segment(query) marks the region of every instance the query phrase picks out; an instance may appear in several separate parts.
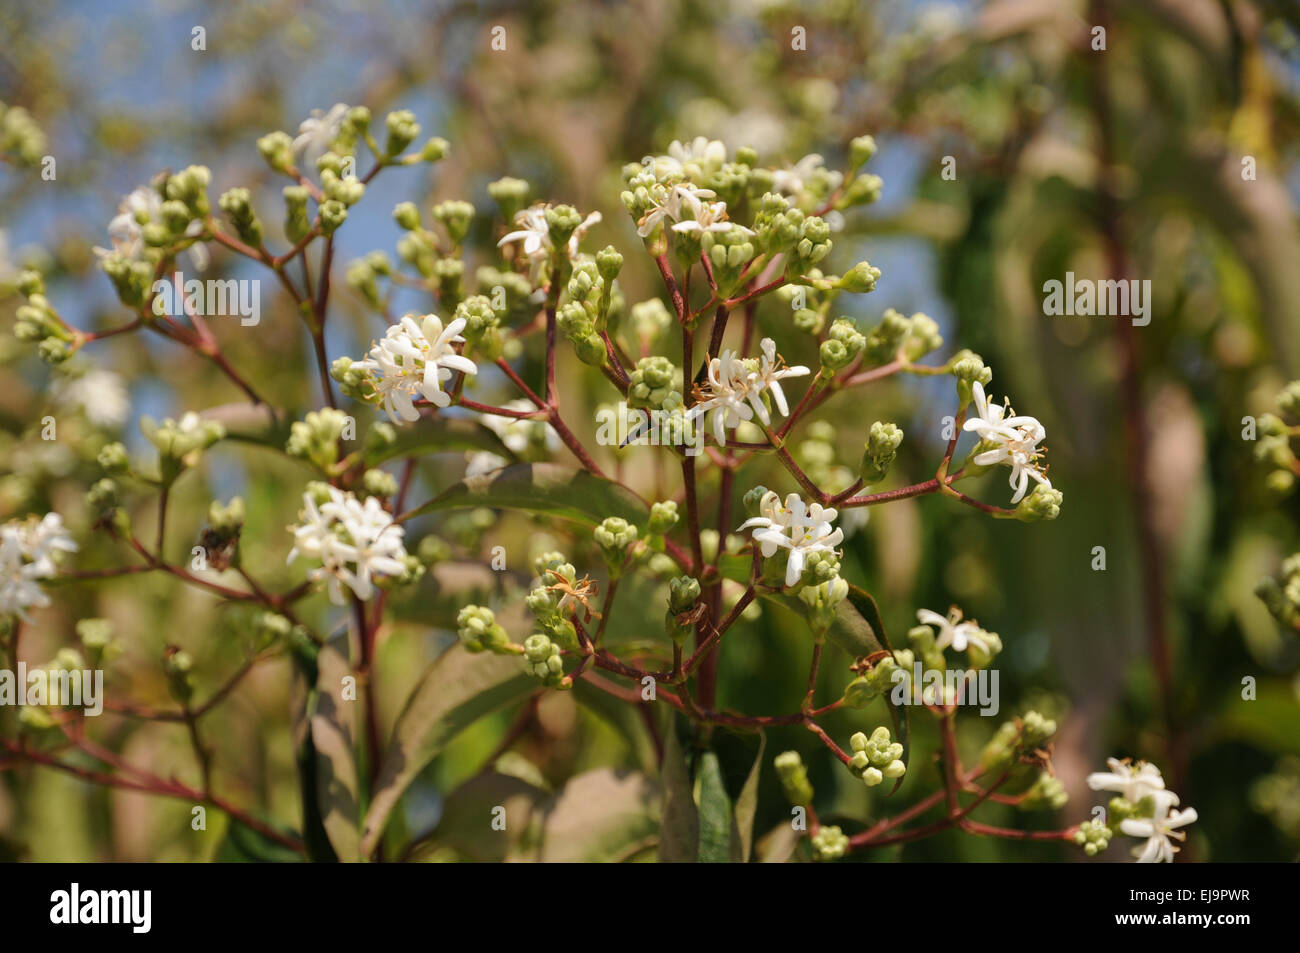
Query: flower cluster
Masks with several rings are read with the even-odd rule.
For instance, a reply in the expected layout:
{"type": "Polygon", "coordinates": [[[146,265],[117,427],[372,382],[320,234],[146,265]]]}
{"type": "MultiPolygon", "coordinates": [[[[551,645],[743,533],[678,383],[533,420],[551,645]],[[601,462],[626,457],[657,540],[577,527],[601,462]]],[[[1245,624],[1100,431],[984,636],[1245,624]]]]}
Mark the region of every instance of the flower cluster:
{"type": "Polygon", "coordinates": [[[697,388],[696,403],[687,411],[690,417],[709,417],[717,441],[721,446],[726,444],[725,429],[734,429],[744,422],[757,418],[765,428],[771,424],[771,414],[763,394],[768,393],[782,416],[789,416],[789,406],[780,382],[784,379],[807,376],[811,371],[805,366],[787,366],[777,354],[775,340],[765,337],[760,343],[761,355],[758,359],[742,359],[732,350],[724,349],[719,356],[710,360],[707,373],[707,385],[697,388]]]}
{"type": "Polygon", "coordinates": [[[38,581],[55,576],[61,554],[76,551],[78,547],[64,527],[60,516],[56,513],[49,513],[39,519],[33,517],[0,525],[0,614],[14,614],[25,619],[27,608],[46,608],[51,602],[38,581]]]}
{"type": "MultiPolygon", "coordinates": [[[[1107,762],[1109,770],[1090,774],[1086,781],[1092,790],[1112,792],[1117,795],[1109,803],[1107,827],[1112,835],[1117,831],[1144,842],[1133,848],[1132,853],[1139,863],[1171,862],[1180,848],[1170,841],[1184,841],[1187,832],[1180,830],[1198,819],[1196,810],[1190,807],[1174,810],[1180,803],[1179,795],[1167,789],[1160,770],[1154,764],[1109,758],[1107,762]]],[[[1081,828],[1074,838],[1080,846],[1099,845],[1096,849],[1103,849],[1110,837],[1100,841],[1089,831],[1081,828]]]]}
{"type": "Polygon", "coordinates": [[[420,415],[414,404],[414,398],[422,396],[439,408],[447,407],[452,400],[442,386],[452,378],[454,372],[472,375],[477,373],[476,364],[456,351],[454,345],[464,343],[461,333],[466,324],[465,319],[457,319],[444,326],[440,317],[429,313],[418,322],[410,314],[387,330],[385,338],[372,346],[367,358],[344,369],[353,369],[371,375],[371,384],[392,422],[418,420],[420,415]]]}
{"type": "Polygon", "coordinates": [[[287,560],[290,564],[299,556],[320,561],[321,565],[308,573],[311,580],[326,583],[331,600],[340,606],[345,603],[342,584],[347,586],[359,600],[369,599],[373,593],[375,581],[386,576],[404,582],[415,570],[403,544],[404,530],[373,496],[361,502],[354,494],[326,484],[313,484],[304,494],[300,523],[292,528],[294,543],[287,560]]]}
{"type": "Polygon", "coordinates": [[[759,514],[747,520],[738,527],[737,532],[749,529],[763,556],[770,559],[782,552],[786,557],[784,585],[791,588],[799,582],[810,557],[823,553],[835,555],[835,548],[843,541],[843,532],[831,525],[837,516],[837,510],[814,503],[807,506],[797,493],[788,494],[783,503],[774,491],[766,491],[758,504],[759,514]]]}

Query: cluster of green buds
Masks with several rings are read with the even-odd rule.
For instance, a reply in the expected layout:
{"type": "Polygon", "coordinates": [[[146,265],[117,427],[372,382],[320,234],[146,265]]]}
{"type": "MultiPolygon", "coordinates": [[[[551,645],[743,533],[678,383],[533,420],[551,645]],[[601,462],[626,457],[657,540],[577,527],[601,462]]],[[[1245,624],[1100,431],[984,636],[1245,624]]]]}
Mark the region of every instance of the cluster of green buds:
{"type": "Polygon", "coordinates": [[[869,364],[880,365],[899,359],[914,362],[941,347],[943,342],[937,323],[927,315],[919,312],[907,317],[892,308],[886,310],[880,323],[873,328],[867,337],[866,348],[866,359],[869,364]]]}
{"type": "Polygon", "coordinates": [[[1265,578],[1257,584],[1255,592],[1264,602],[1270,613],[1282,624],[1291,628],[1300,628],[1300,553],[1296,553],[1283,560],[1280,579],[1276,580],[1270,577],[1265,578]]]}
{"type": "Polygon", "coordinates": [[[679,370],[666,356],[652,356],[639,359],[629,376],[628,407],[667,410],[671,410],[684,404],[681,393],[673,388],[673,383],[679,379],[679,370]]]}
{"type": "Polygon", "coordinates": [[[1081,822],[1073,836],[1074,843],[1082,848],[1085,854],[1090,857],[1094,856],[1106,850],[1114,832],[1100,818],[1081,822]]]}
{"type": "MultiPolygon", "coordinates": [[[[19,722],[26,730],[39,732],[56,727],[59,721],[57,699],[47,692],[42,696],[40,687],[32,688],[30,681],[26,704],[19,711],[19,722]]],[[[41,666],[28,669],[29,680],[35,671],[45,671],[46,679],[35,682],[36,686],[56,684],[57,678],[83,679],[86,664],[81,652],[71,647],[62,647],[52,660],[41,666]]]]}
{"type": "MultiPolygon", "coordinates": [[[[1258,432],[1254,453],[1257,460],[1271,468],[1266,479],[1269,489],[1278,494],[1287,493],[1294,487],[1300,464],[1291,446],[1291,440],[1300,434],[1300,426],[1289,425],[1282,419],[1272,414],[1263,414],[1258,418],[1257,425],[1258,432]]],[[[1300,380],[1291,382],[1277,395],[1276,402],[1283,415],[1292,420],[1300,419],[1300,380]]]]}
{"type": "Polygon", "coordinates": [[[178,173],[166,177],[161,190],[164,200],[160,208],[160,221],[149,221],[141,222],[143,238],[146,244],[155,247],[166,247],[185,237],[193,222],[205,220],[212,210],[206,190],[211,181],[211,172],[206,166],[192,165],[178,173]]]}
{"type": "Polygon", "coordinates": [[[560,646],[544,634],[536,633],[526,639],[524,645],[524,667],[527,674],[540,680],[549,687],[557,688],[565,687],[565,678],[560,646]]]}
{"type": "MultiPolygon", "coordinates": [[[[720,295],[728,296],[737,289],[739,281],[746,268],[758,253],[754,233],[744,226],[734,224],[724,231],[705,230],[699,238],[699,249],[709,259],[720,295]]],[[[687,247],[689,239],[680,239],[678,248],[688,255],[694,250],[687,247]]]]}
{"type": "Polygon", "coordinates": [[[443,226],[454,248],[459,248],[469,233],[475,213],[474,207],[470,202],[462,200],[448,200],[435,204],[431,209],[432,218],[443,226]]]}
{"type": "Polygon", "coordinates": [[[868,787],[879,785],[886,778],[895,779],[900,778],[906,773],[906,766],[902,759],[904,749],[901,743],[892,741],[889,727],[879,726],[868,736],[862,732],[855,733],[850,740],[850,747],[853,753],[847,766],[853,774],[861,778],[868,787]]]}
{"type": "Polygon", "coordinates": [[[608,298],[606,282],[596,261],[588,256],[576,260],[566,288],[568,300],[558,308],[556,319],[557,327],[573,346],[577,355],[584,363],[599,367],[605,365],[607,352],[601,333],[606,324],[608,298]]]}
{"type": "Polygon", "coordinates": [[[973,399],[972,385],[977,382],[986,388],[992,380],[992,369],[987,367],[980,356],[964,349],[952,358],[950,363],[951,372],[956,379],[959,400],[962,407],[966,407],[973,399]]]}
{"type": "Polygon", "coordinates": [[[142,432],[159,452],[161,479],[164,486],[169,486],[183,470],[196,465],[202,452],[226,436],[225,426],[216,421],[200,419],[197,414],[191,413],[184,414],[179,422],[167,417],[160,425],[149,417],[142,417],[140,423],[142,432]]]}
{"type": "Polygon", "coordinates": [[[518,654],[518,646],[512,644],[506,631],[496,620],[493,611],[486,607],[475,605],[467,605],[460,610],[457,617],[457,633],[461,643],[468,652],[475,653],[487,651],[497,654],[518,654]]]}
{"type": "Polygon", "coordinates": [[[652,503],[650,514],[646,528],[646,543],[649,548],[657,552],[662,552],[664,548],[664,538],[678,523],[680,518],[676,502],[671,500],[652,503]]]}
{"type": "Polygon", "coordinates": [[[366,189],[366,185],[355,176],[354,159],[350,156],[342,156],[332,151],[327,151],[317,160],[322,192],[328,202],[335,202],[345,207],[351,207],[363,199],[366,189]]]}
{"type": "MultiPolygon", "coordinates": [[[[15,312],[14,333],[17,340],[36,343],[38,353],[42,360],[51,365],[60,365],[71,356],[77,344],[77,336],[61,319],[54,310],[46,296],[42,276],[34,270],[25,270],[19,273],[16,283],[17,290],[27,298],[26,303],[18,307],[15,312]]],[[[144,288],[152,279],[152,266],[146,266],[148,274],[144,288]]]]}
{"type": "Polygon", "coordinates": [[[1060,810],[1068,801],[1068,795],[1062,781],[1046,770],[1041,770],[1033,784],[1017,799],[1017,807],[1023,811],[1040,810],[1060,810]]]}
{"type": "Polygon", "coordinates": [[[531,189],[527,181],[511,177],[504,177],[488,184],[487,190],[490,196],[497,204],[504,219],[508,222],[513,222],[516,216],[527,204],[531,189]]]}
{"type": "Polygon", "coordinates": [[[530,299],[533,292],[533,287],[527,276],[513,271],[503,271],[489,265],[484,265],[476,269],[475,276],[476,285],[480,294],[490,294],[494,309],[503,316],[503,320],[513,323],[530,315],[535,308],[530,299]]]}
{"type": "Polygon", "coordinates": [[[675,322],[675,318],[661,299],[654,298],[631,305],[629,312],[631,327],[643,351],[649,351],[657,340],[661,338],[675,322]]]}
{"type": "Polygon", "coordinates": [[[828,333],[828,339],[820,345],[819,356],[823,376],[829,376],[850,364],[865,348],[867,339],[852,319],[843,317],[833,322],[828,333]]]}
{"type": "Polygon", "coordinates": [[[579,647],[576,628],[566,612],[575,600],[566,597],[565,589],[576,591],[582,590],[574,566],[559,553],[549,552],[541,555],[534,560],[534,566],[539,582],[525,599],[525,604],[534,617],[539,627],[563,648],[573,650],[579,647]]]}
{"type": "Polygon", "coordinates": [[[379,277],[389,277],[392,273],[392,263],[384,252],[377,250],[368,253],[365,257],[351,262],[345,272],[345,283],[361,296],[372,308],[381,309],[383,305],[383,297],[380,291],[379,277]]]}
{"type": "Polygon", "coordinates": [[[864,708],[876,698],[889,693],[911,670],[915,660],[914,654],[909,650],[897,650],[868,663],[865,671],[858,667],[859,675],[846,686],[843,697],[845,704],[852,708],[859,709],[864,708]]]}
{"type": "Polygon", "coordinates": [[[85,652],[87,665],[92,670],[99,669],[107,662],[122,652],[121,646],[113,639],[114,629],[110,620],[102,618],[85,618],[78,621],[75,626],[75,632],[85,652]]]}
{"type": "Polygon", "coordinates": [[[1058,517],[1063,500],[1063,491],[1040,483],[1035,485],[1034,489],[1016,505],[1015,518],[1023,522],[1033,522],[1053,520],[1058,517]]]}
{"type": "Polygon", "coordinates": [[[255,249],[261,247],[263,236],[262,225],[253,208],[250,190],[241,187],[228,190],[219,198],[218,205],[232,225],[241,239],[255,249]]]}
{"type": "Polygon", "coordinates": [[[815,861],[827,861],[839,859],[847,853],[850,845],[850,839],[839,826],[830,825],[820,827],[818,831],[810,840],[815,861]]]}
{"type": "Polygon", "coordinates": [[[1273,772],[1258,779],[1251,788],[1250,799],[1254,809],[1268,816],[1277,828],[1293,840],[1300,840],[1300,758],[1291,755],[1280,758],[1273,772]]]}
{"type": "MultiPolygon", "coordinates": [[[[804,585],[798,592],[798,596],[807,608],[806,616],[815,639],[819,641],[825,638],[836,618],[839,606],[847,596],[849,591],[849,584],[837,575],[833,575],[826,581],[804,585]]],[[[833,556],[828,553],[813,554],[818,557],[833,556]]],[[[806,569],[804,577],[809,576],[806,569]]],[[[809,569],[813,568],[810,561],[809,569]]]]}
{"type": "Polygon", "coordinates": [[[340,390],[347,396],[361,403],[375,403],[378,397],[372,385],[373,378],[357,365],[350,357],[342,356],[331,362],[330,375],[340,386],[340,390]]]}
{"type": "Polygon", "coordinates": [[[8,106],[0,101],[0,155],[12,157],[20,164],[26,167],[38,166],[48,151],[48,140],[44,132],[24,107],[16,106],[8,106]]]}
{"type": "Polygon", "coordinates": [[[1043,745],[1057,730],[1056,721],[1030,709],[1021,718],[1008,720],[1001,725],[983,749],[980,756],[980,765],[985,770],[1005,768],[1013,764],[1022,753],[1031,751],[1043,745]]]}
{"type": "Polygon", "coordinates": [[[467,298],[456,305],[454,319],[464,319],[466,323],[462,333],[466,340],[466,351],[493,362],[504,353],[504,344],[500,331],[501,320],[505,313],[504,309],[500,312],[494,309],[492,298],[479,294],[467,298]]]}
{"type": "Polygon", "coordinates": [[[837,290],[853,293],[869,293],[875,290],[876,284],[882,274],[879,268],[872,266],[867,260],[858,263],[846,273],[833,282],[833,287],[837,290]]]}
{"type": "Polygon", "coordinates": [[[324,408],[318,411],[309,412],[302,421],[293,422],[290,429],[290,435],[286,445],[286,451],[290,456],[309,461],[323,471],[329,472],[338,461],[339,441],[345,438],[352,439],[355,435],[350,432],[355,424],[353,418],[339,410],[332,408],[324,408]]]}
{"type": "Polygon", "coordinates": [[[600,548],[612,578],[617,578],[629,556],[638,536],[638,528],[621,517],[609,517],[596,527],[592,536],[600,548]]]}
{"type": "Polygon", "coordinates": [[[773,761],[783,792],[792,805],[806,807],[812,804],[814,797],[814,791],[807,774],[806,768],[799,753],[790,749],[778,755],[773,761]]]}
{"type": "Polygon", "coordinates": [[[871,426],[869,436],[865,443],[863,456],[859,468],[859,475],[865,485],[874,485],[884,481],[894,461],[904,436],[903,431],[893,423],[876,421],[871,426]]]}
{"type": "Polygon", "coordinates": [[[689,615],[701,596],[701,586],[697,579],[687,576],[679,576],[669,580],[668,609],[665,618],[665,628],[668,635],[676,644],[682,644],[693,630],[695,624],[689,615]]]}
{"type": "Polygon", "coordinates": [[[306,237],[311,230],[312,224],[308,211],[308,201],[311,195],[306,187],[298,185],[283,187],[282,194],[285,206],[284,231],[290,241],[297,242],[306,237]]]}

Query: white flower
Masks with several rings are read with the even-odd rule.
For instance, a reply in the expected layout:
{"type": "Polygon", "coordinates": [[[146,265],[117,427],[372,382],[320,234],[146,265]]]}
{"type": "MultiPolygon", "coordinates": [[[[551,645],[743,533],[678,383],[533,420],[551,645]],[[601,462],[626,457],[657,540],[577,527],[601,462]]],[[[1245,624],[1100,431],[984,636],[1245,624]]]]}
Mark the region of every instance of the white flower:
{"type": "MultiPolygon", "coordinates": [[[[824,158],[819,154],[809,154],[794,165],[773,172],[773,191],[795,196],[804,190],[808,182],[816,172],[824,167],[824,158]]],[[[832,172],[828,174],[832,190],[838,186],[843,174],[836,172],[832,172]]]]}
{"type": "MultiPolygon", "coordinates": [[[[1131,803],[1136,804],[1145,797],[1165,790],[1165,782],[1158,767],[1147,762],[1139,761],[1134,764],[1110,757],[1107,761],[1110,770],[1106,772],[1094,772],[1087,777],[1087,784],[1092,790],[1114,792],[1131,803]]],[[[1173,800],[1174,805],[1179,802],[1176,794],[1173,800]]]]}
{"type": "MultiPolygon", "coordinates": [[[[715,197],[716,193],[711,190],[696,187],[687,181],[670,186],[656,185],[652,187],[651,194],[656,203],[638,222],[638,237],[646,238],[661,224],[667,221],[678,222],[685,215],[696,216],[707,200],[715,197]]],[[[726,204],[719,203],[724,211],[726,204]]]]}
{"type": "Polygon", "coordinates": [[[301,155],[304,161],[300,165],[307,167],[302,171],[315,170],[317,160],[329,150],[334,141],[338,136],[349,109],[346,104],[337,103],[324,114],[320,109],[313,109],[310,117],[302,122],[299,127],[299,135],[293,139],[292,148],[295,155],[301,155]]]}
{"type": "MultiPolygon", "coordinates": [[[[556,452],[563,446],[557,432],[546,421],[521,419],[492,414],[483,414],[479,419],[484,425],[495,432],[507,449],[517,455],[522,455],[532,446],[543,444],[548,452],[556,452]]],[[[501,468],[510,463],[507,459],[490,451],[479,451],[465,454],[468,460],[465,477],[478,476],[501,468]]],[[[526,411],[534,410],[535,406],[528,399],[519,399],[503,405],[503,409],[526,411]]]]}
{"type": "Polygon", "coordinates": [[[367,359],[356,363],[355,367],[375,373],[374,385],[391,420],[396,424],[398,417],[410,423],[420,417],[412,398],[421,394],[438,407],[448,407],[451,398],[440,386],[452,377],[454,371],[477,374],[476,364],[454,351],[454,345],[465,340],[460,334],[466,324],[465,318],[455,319],[445,327],[438,315],[428,314],[418,324],[412,315],[404,316],[399,324],[390,326],[384,339],[372,346],[367,359]]]}
{"type": "Polygon", "coordinates": [[[703,174],[719,169],[726,161],[727,156],[725,143],[717,140],[710,140],[703,136],[699,136],[687,143],[675,140],[669,146],[667,155],[656,158],[656,174],[662,177],[666,174],[674,174],[683,175],[689,178],[700,178],[703,174]]]}
{"type": "Polygon", "coordinates": [[[793,493],[787,495],[783,505],[774,491],[768,491],[760,502],[760,516],[746,520],[736,531],[750,529],[763,557],[770,558],[780,549],[787,549],[789,553],[785,581],[787,587],[795,585],[799,580],[808,557],[817,552],[835,552],[835,548],[843,539],[842,531],[831,526],[837,515],[837,510],[815,503],[806,506],[800,497],[793,493]]]}
{"type": "MultiPolygon", "coordinates": [[[[94,247],[93,251],[100,258],[117,253],[128,259],[137,260],[143,257],[146,248],[143,237],[143,224],[160,221],[163,199],[157,190],[150,186],[140,186],[124,197],[119,204],[116,215],[110,220],[107,230],[112,248],[94,247]]],[[[200,242],[190,246],[188,251],[195,268],[200,271],[205,270],[210,260],[206,247],[200,242]]],[[[186,237],[194,237],[203,231],[203,223],[195,219],[186,229],[186,237]]]]}
{"type": "Polygon", "coordinates": [[[57,401],[69,404],[79,409],[92,424],[108,428],[118,428],[126,419],[129,409],[128,396],[122,377],[110,371],[94,369],[74,377],[64,377],[55,385],[54,396],[57,401]]]}
{"type": "Polygon", "coordinates": [[[935,649],[942,650],[950,646],[957,652],[965,651],[972,645],[985,652],[989,652],[989,644],[986,638],[987,632],[981,628],[972,620],[962,621],[962,611],[954,605],[946,617],[928,609],[917,610],[917,618],[922,624],[931,626],[937,630],[935,649]]]}
{"type": "Polygon", "coordinates": [[[396,523],[375,497],[369,497],[363,503],[350,493],[329,485],[329,500],[318,506],[310,491],[304,494],[304,509],[300,516],[301,523],[293,528],[294,544],[286,561],[291,564],[299,555],[320,560],[321,566],[309,572],[309,579],[326,582],[331,600],[338,605],[345,604],[341,584],[346,584],[359,599],[368,599],[373,594],[373,576],[399,576],[404,574],[407,554],[403,544],[404,529],[396,523]]]}
{"type": "Polygon", "coordinates": [[[762,398],[764,390],[770,390],[778,410],[788,417],[789,409],[780,381],[786,378],[809,375],[810,369],[803,366],[787,367],[776,353],[775,343],[770,337],[760,341],[762,356],[757,361],[740,359],[735,351],[723,350],[720,356],[711,360],[707,373],[707,386],[700,389],[698,402],[687,412],[692,419],[710,413],[715,436],[719,444],[725,444],[725,428],[733,429],[756,416],[766,426],[771,424],[770,412],[762,398]]]}
{"type": "MultiPolygon", "coordinates": [[[[521,254],[529,262],[534,278],[541,267],[552,255],[553,245],[545,214],[548,207],[544,204],[536,204],[516,214],[515,224],[519,227],[503,236],[498,242],[498,248],[516,241],[521,241],[521,254]]],[[[603,220],[600,212],[593,212],[586,217],[574,231],[568,242],[567,250],[570,257],[577,255],[580,241],[589,228],[603,220]]]]}
{"type": "Polygon", "coordinates": [[[1006,400],[1000,405],[989,402],[981,384],[977,381],[971,384],[977,416],[964,422],[964,430],[976,432],[983,443],[993,444],[992,448],[975,455],[972,462],[979,466],[1006,464],[1012,468],[1008,484],[1017,491],[1010,502],[1015,505],[1025,496],[1030,478],[1050,488],[1052,484],[1037,462],[1044,451],[1037,446],[1045,437],[1045,428],[1036,418],[1029,416],[1015,416],[1006,400]]]}
{"type": "Polygon", "coordinates": [[[25,610],[31,607],[44,608],[51,604],[49,598],[37,581],[56,575],[58,553],[77,551],[77,546],[63,526],[61,518],[57,513],[49,513],[38,521],[34,516],[22,521],[12,521],[0,526],[0,613],[15,613],[23,619],[27,618],[25,610]]]}
{"type": "MultiPolygon", "coordinates": [[[[765,338],[760,341],[761,356],[758,370],[754,373],[752,378],[755,385],[760,391],[765,388],[771,391],[778,410],[784,416],[788,416],[789,412],[786,398],[779,382],[785,378],[806,376],[811,373],[807,366],[786,366],[776,352],[774,339],[765,338]]],[[[755,411],[765,424],[769,423],[766,407],[760,403],[755,403],[755,411]]]]}
{"type": "Polygon", "coordinates": [[[725,202],[701,203],[693,209],[693,218],[683,220],[672,226],[673,231],[679,233],[691,233],[699,236],[706,232],[722,233],[730,231],[734,227],[752,235],[752,231],[744,226],[734,225],[727,218],[727,210],[725,202]]]}
{"type": "Polygon", "coordinates": [[[1186,832],[1177,830],[1196,821],[1198,816],[1193,807],[1171,812],[1170,808],[1179,802],[1177,796],[1168,791],[1156,791],[1154,795],[1154,815],[1149,818],[1127,818],[1120,823],[1120,830],[1128,836],[1146,839],[1146,844],[1133,848],[1132,853],[1139,863],[1171,863],[1179,849],[1170,843],[1171,838],[1180,841],[1186,840],[1186,832]]]}

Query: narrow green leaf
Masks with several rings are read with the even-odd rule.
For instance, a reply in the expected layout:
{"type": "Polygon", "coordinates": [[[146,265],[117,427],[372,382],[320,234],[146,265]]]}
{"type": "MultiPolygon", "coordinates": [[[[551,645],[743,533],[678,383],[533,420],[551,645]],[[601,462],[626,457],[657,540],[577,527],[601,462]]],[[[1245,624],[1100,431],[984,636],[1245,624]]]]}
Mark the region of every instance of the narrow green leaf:
{"type": "Polygon", "coordinates": [[[544,862],[607,862],[623,860],[652,849],[659,824],[658,812],[659,792],[653,781],[640,773],[601,768],[579,774],[570,780],[545,809],[538,860],[544,862]]]}
{"type": "Polygon", "coordinates": [[[339,860],[353,862],[360,860],[360,820],[359,779],[355,743],[354,705],[341,702],[343,678],[352,674],[346,655],[346,643],[342,637],[323,645],[318,655],[318,677],[316,687],[315,711],[310,714],[311,735],[317,754],[315,767],[317,802],[321,816],[321,823],[339,860]]]}
{"type": "Polygon", "coordinates": [[[469,653],[454,645],[424,672],[397,720],[363,826],[361,853],[364,858],[372,854],[396,804],[413,779],[431,762],[454,736],[476,720],[500,708],[526,698],[538,685],[524,673],[519,657],[469,653]]]}
{"type": "Polygon", "coordinates": [[[697,780],[699,788],[699,861],[703,863],[725,863],[731,861],[732,806],[725,787],[720,761],[716,752],[709,750],[701,754],[698,763],[697,780]]]}
{"type": "Polygon", "coordinates": [[[758,735],[758,748],[744,783],[734,802],[733,819],[731,835],[731,859],[735,862],[748,863],[752,854],[754,824],[758,803],[758,786],[766,743],[765,735],[760,731],[758,735]]]}
{"type": "Polygon", "coordinates": [[[514,464],[494,473],[472,477],[455,484],[403,517],[407,519],[428,513],[448,509],[481,506],[528,511],[595,526],[608,517],[620,517],[643,527],[648,517],[648,508],[637,495],[624,486],[580,470],[555,464],[514,464]]]}
{"type": "Polygon", "coordinates": [[[665,739],[662,767],[662,779],[665,793],[662,814],[658,858],[660,862],[695,862],[698,856],[699,820],[689,768],[676,730],[677,716],[670,717],[665,739]]]}
{"type": "Polygon", "coordinates": [[[363,456],[367,465],[374,466],[399,457],[458,451],[486,451],[513,462],[517,456],[508,449],[494,431],[473,419],[434,416],[423,418],[409,425],[398,428],[397,438],[393,443],[368,450],[363,456]]]}

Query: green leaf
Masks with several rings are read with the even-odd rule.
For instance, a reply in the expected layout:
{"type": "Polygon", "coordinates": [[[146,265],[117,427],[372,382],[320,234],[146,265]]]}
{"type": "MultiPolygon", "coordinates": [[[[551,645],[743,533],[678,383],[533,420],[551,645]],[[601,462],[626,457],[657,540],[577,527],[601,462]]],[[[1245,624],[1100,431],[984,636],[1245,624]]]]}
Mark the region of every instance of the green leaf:
{"type": "Polygon", "coordinates": [[[658,814],[660,792],[652,781],[641,773],[601,768],[580,774],[570,780],[546,808],[541,830],[541,840],[538,860],[544,862],[605,862],[625,860],[642,854],[654,845],[660,825],[658,814]]]}
{"type": "Polygon", "coordinates": [[[515,454],[509,450],[494,431],[473,419],[435,416],[424,417],[408,426],[399,427],[394,443],[372,448],[363,455],[367,466],[374,466],[398,457],[456,451],[486,451],[512,461],[517,459],[515,454]]]}
{"type": "Polygon", "coordinates": [[[475,862],[498,862],[521,859],[517,854],[520,842],[526,839],[538,809],[547,796],[546,792],[522,779],[493,770],[476,775],[458,787],[445,798],[437,827],[431,835],[421,841],[420,848],[413,855],[417,860],[439,849],[452,849],[460,859],[475,862]],[[504,810],[505,831],[493,828],[494,810],[498,806],[504,810]]]}
{"type": "Polygon", "coordinates": [[[734,803],[731,837],[731,861],[748,864],[752,853],[753,841],[753,829],[758,803],[758,788],[765,747],[765,735],[760,731],[758,735],[758,747],[743,785],[734,803]]]}
{"type": "Polygon", "coordinates": [[[340,701],[344,677],[352,674],[346,655],[346,641],[340,637],[323,646],[317,658],[319,672],[316,687],[315,709],[310,715],[311,736],[317,755],[315,767],[316,794],[322,825],[339,860],[353,862],[360,860],[360,820],[359,777],[356,754],[354,713],[357,705],[340,701]]]}
{"type": "Polygon", "coordinates": [[[698,763],[697,780],[699,787],[699,841],[698,860],[703,863],[728,863],[731,859],[732,806],[725,787],[721,766],[716,752],[709,750],[701,753],[698,763]]]}
{"type": "Polygon", "coordinates": [[[662,767],[662,781],[664,788],[664,802],[662,812],[658,858],[660,862],[694,862],[698,857],[699,827],[698,810],[695,803],[689,767],[678,736],[677,725],[679,718],[675,714],[670,717],[665,740],[662,767]]]}
{"type": "Polygon", "coordinates": [[[457,645],[449,649],[423,673],[396,723],[363,827],[361,855],[367,858],[373,853],[390,815],[408,785],[458,733],[478,719],[502,707],[525,698],[537,689],[537,683],[525,674],[519,657],[468,653],[457,645]]]}
{"type": "Polygon", "coordinates": [[[301,855],[258,832],[231,818],[224,837],[213,860],[219,863],[297,863],[303,860],[301,855]]]}
{"type": "Polygon", "coordinates": [[[319,708],[318,684],[320,652],[313,650],[293,653],[293,679],[291,693],[291,735],[294,745],[300,801],[303,820],[303,841],[308,860],[315,862],[335,862],[339,859],[324,825],[320,800],[319,779],[322,757],[316,746],[310,722],[319,708]]]}
{"type": "Polygon", "coordinates": [[[481,506],[528,511],[595,526],[608,517],[620,517],[643,527],[649,515],[645,502],[625,486],[595,476],[585,471],[554,464],[514,464],[496,472],[468,478],[451,486],[418,508],[404,515],[403,520],[439,510],[481,506]]]}

